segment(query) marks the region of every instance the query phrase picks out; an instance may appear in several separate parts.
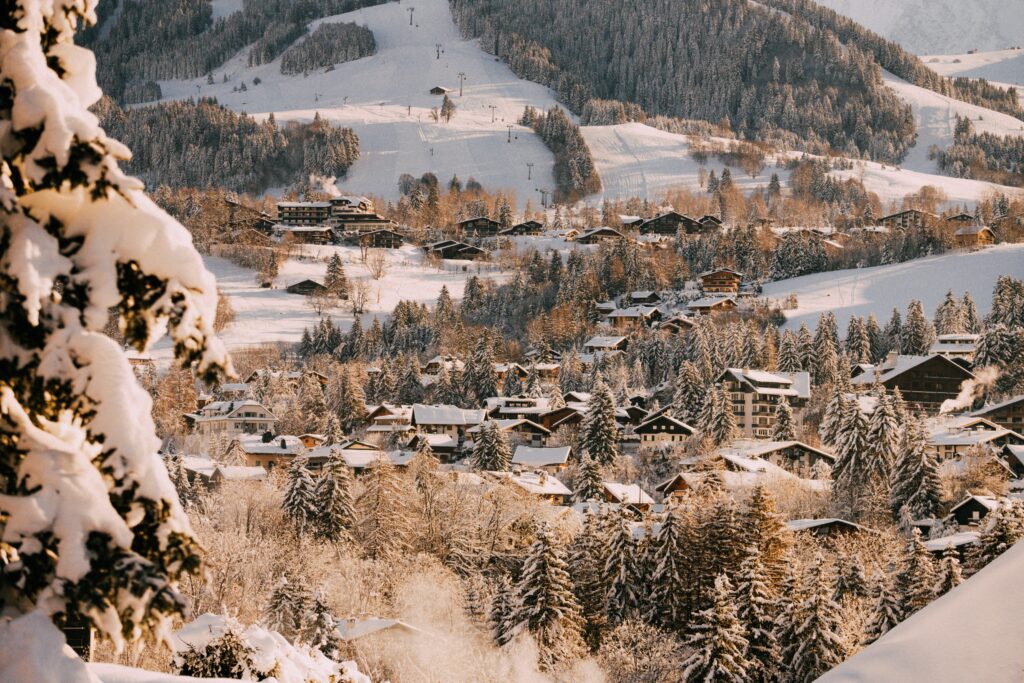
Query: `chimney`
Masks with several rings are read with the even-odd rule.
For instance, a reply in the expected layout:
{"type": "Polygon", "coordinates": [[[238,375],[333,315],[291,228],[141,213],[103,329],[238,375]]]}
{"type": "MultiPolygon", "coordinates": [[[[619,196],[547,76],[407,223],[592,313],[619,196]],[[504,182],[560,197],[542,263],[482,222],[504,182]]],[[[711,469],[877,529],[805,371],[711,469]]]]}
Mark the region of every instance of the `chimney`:
{"type": "Polygon", "coordinates": [[[285,449],[287,448],[286,444],[286,440],[282,437],[280,440],[280,445],[281,449],[285,449]]]}

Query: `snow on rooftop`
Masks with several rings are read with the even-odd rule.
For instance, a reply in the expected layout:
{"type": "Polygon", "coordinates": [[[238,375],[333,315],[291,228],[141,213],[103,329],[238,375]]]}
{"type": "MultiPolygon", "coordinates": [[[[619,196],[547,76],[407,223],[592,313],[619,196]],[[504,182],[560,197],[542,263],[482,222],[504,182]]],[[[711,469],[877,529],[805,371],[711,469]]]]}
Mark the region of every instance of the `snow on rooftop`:
{"type": "Polygon", "coordinates": [[[937,553],[944,551],[949,546],[956,548],[976,543],[979,538],[979,532],[967,531],[925,541],[924,545],[930,552],[937,553]]]}
{"type": "Polygon", "coordinates": [[[500,471],[487,473],[493,477],[507,480],[531,494],[549,496],[566,496],[571,495],[571,491],[559,480],[553,476],[544,473],[532,472],[521,472],[517,473],[500,471]]]}
{"type": "Polygon", "coordinates": [[[515,450],[511,464],[526,467],[539,467],[563,465],[567,463],[571,450],[570,446],[546,447],[534,447],[518,445],[515,450]]]}
{"type": "Polygon", "coordinates": [[[654,501],[638,484],[625,484],[614,482],[604,481],[603,485],[606,491],[621,504],[634,505],[653,505],[654,501]]]}
{"type": "Polygon", "coordinates": [[[412,411],[412,419],[418,425],[444,425],[465,426],[481,424],[486,418],[486,411],[482,409],[464,409],[449,405],[432,405],[414,404],[412,411]]]}

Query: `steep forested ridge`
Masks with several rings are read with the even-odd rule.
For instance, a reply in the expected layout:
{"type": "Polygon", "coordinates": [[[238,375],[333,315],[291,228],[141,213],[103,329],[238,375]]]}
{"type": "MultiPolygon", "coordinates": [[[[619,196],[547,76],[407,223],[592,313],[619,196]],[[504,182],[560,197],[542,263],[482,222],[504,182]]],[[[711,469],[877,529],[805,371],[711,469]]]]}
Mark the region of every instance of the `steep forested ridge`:
{"type": "Polygon", "coordinates": [[[214,100],[171,102],[122,110],[109,97],[95,107],[104,129],[133,150],[133,159],[123,166],[151,186],[192,187],[220,186],[237,192],[259,192],[274,184],[287,184],[307,178],[311,175],[342,176],[359,155],[358,138],[351,129],[334,127],[317,116],[309,125],[290,122],[280,129],[272,119],[262,122],[223,107],[214,100]]]}
{"type": "Polygon", "coordinates": [[[883,85],[876,58],[854,45],[844,45],[830,32],[815,29],[805,21],[741,0],[652,0],[640,3],[605,0],[524,0],[513,4],[498,0],[451,0],[452,12],[464,34],[481,37],[482,46],[508,62],[518,75],[552,86],[571,109],[579,113],[592,97],[638,103],[649,114],[715,121],[725,119],[741,134],[771,139],[780,131],[791,132],[812,145],[824,143],[847,153],[886,160],[900,159],[915,137],[911,109],[883,85]]]}
{"type": "Polygon", "coordinates": [[[131,85],[159,79],[192,78],[209,73],[243,48],[252,44],[248,56],[250,64],[260,64],[272,60],[306,32],[309,22],[317,18],[348,12],[362,7],[380,4],[384,0],[243,0],[243,9],[228,16],[213,20],[211,0],[117,0],[125,5],[119,12],[107,11],[99,19],[115,22],[83,34],[80,42],[94,50],[97,58],[97,79],[104,92],[119,101],[139,101],[131,96],[139,91],[131,85]]]}

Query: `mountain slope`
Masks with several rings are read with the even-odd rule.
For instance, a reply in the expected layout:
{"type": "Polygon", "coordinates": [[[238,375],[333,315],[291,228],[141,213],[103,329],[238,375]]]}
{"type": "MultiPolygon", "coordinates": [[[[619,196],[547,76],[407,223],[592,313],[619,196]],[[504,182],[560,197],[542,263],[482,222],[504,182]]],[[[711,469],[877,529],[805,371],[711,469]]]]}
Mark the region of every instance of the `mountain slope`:
{"type": "Polygon", "coordinates": [[[945,54],[965,52],[969,50],[997,50],[1021,44],[1024,33],[1024,10],[1020,2],[1001,0],[817,0],[820,4],[847,16],[875,32],[917,54],[945,54]]]}

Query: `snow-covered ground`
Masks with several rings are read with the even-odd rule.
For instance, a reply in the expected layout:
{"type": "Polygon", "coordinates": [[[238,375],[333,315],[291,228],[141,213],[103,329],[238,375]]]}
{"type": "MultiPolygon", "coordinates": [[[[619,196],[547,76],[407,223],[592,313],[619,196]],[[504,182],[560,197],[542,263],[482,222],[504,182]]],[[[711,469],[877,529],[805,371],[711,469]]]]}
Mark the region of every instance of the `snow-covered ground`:
{"type": "Polygon", "coordinates": [[[983,50],[996,50],[1022,45],[1024,33],[1024,8],[1019,0],[818,0],[820,4],[848,16],[873,31],[900,44],[906,49],[917,54],[937,54],[983,50]]]}
{"type": "MultiPolygon", "coordinates": [[[[414,4],[413,25],[409,23],[409,4],[390,3],[312,22],[311,30],[321,23],[345,21],[367,26],[373,31],[377,45],[376,55],[304,76],[281,76],[280,59],[258,67],[247,67],[247,49],[214,71],[214,85],[207,85],[205,78],[183,81],[162,81],[164,99],[181,99],[198,95],[215,96],[223,105],[258,116],[273,112],[278,120],[311,120],[316,112],[336,124],[352,127],[360,138],[361,158],[339,186],[348,191],[398,199],[398,175],[434,172],[445,182],[455,173],[464,181],[472,176],[490,190],[514,190],[521,207],[528,199],[539,205],[538,188],[553,189],[553,156],[530,129],[515,124],[526,104],[545,109],[556,104],[553,94],[543,86],[516,78],[508,67],[480,49],[476,41],[464,41],[453,23],[446,0],[420,0],[414,4]],[[433,86],[449,87],[458,111],[448,124],[431,120],[430,109],[441,106],[441,97],[428,94],[433,86]],[[463,94],[459,94],[459,73],[465,74],[463,94]],[[244,80],[247,92],[233,92],[244,80]]],[[[232,0],[218,0],[218,11],[229,11],[232,0]]]]}
{"type": "MultiPolygon", "coordinates": [[[[950,76],[963,76],[973,78],[983,78],[990,81],[1015,85],[1024,85],[1024,50],[1018,48],[985,52],[922,56],[922,59],[928,67],[941,75],[950,76]]],[[[1024,6],[1020,9],[1024,13],[1024,6]]]]}
{"type": "MultiPolygon", "coordinates": [[[[365,281],[370,289],[365,314],[360,317],[366,326],[376,317],[383,319],[389,316],[396,304],[403,299],[431,305],[435,302],[443,286],[447,286],[454,300],[461,298],[466,280],[475,274],[501,280],[504,276],[493,264],[485,262],[444,261],[440,270],[424,262],[422,249],[408,245],[396,250],[381,250],[388,262],[387,271],[380,280],[370,277],[367,265],[361,262],[359,248],[340,246],[307,246],[302,257],[289,259],[282,266],[273,288],[260,288],[253,270],[240,267],[223,258],[212,256],[204,257],[205,266],[216,276],[219,289],[227,296],[234,313],[234,320],[218,335],[230,350],[266,343],[299,341],[304,329],[315,324],[321,317],[310,306],[307,297],[287,292],[285,288],[305,279],[323,282],[327,259],[335,252],[340,253],[349,282],[365,281]]],[[[340,327],[348,329],[354,319],[350,308],[344,301],[341,306],[325,313],[340,327]]],[[[166,338],[157,344],[151,355],[158,361],[170,360],[171,349],[166,338]]]]}
{"type": "Polygon", "coordinates": [[[842,330],[851,315],[866,316],[873,313],[881,324],[885,324],[895,306],[903,313],[910,299],[920,299],[927,313],[931,314],[950,288],[958,296],[969,290],[981,316],[990,311],[992,291],[997,277],[1002,274],[1024,279],[1024,244],[1006,244],[971,253],[959,251],[898,264],[821,273],[768,283],[764,287],[765,296],[781,300],[791,293],[796,294],[799,308],[787,312],[786,328],[795,328],[804,323],[813,328],[820,313],[829,310],[834,312],[842,330]]]}
{"type": "Polygon", "coordinates": [[[1020,618],[1024,607],[1024,592],[1019,583],[1024,570],[1024,543],[1018,543],[973,577],[913,615],[873,644],[819,679],[819,683],[862,683],[887,681],[943,683],[962,683],[966,681],[993,683],[1020,682],[1024,676],[1024,649],[1019,646],[1024,637],[1024,621],[1020,618]]]}

